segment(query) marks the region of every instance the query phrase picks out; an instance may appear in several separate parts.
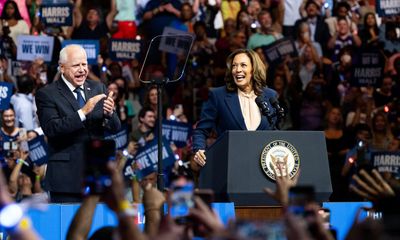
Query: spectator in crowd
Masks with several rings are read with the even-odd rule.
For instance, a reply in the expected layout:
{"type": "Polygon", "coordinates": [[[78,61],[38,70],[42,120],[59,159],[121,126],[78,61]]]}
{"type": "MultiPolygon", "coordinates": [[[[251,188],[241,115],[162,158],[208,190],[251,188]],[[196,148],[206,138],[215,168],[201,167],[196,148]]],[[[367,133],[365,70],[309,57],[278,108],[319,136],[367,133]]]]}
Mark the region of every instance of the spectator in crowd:
{"type": "Polygon", "coordinates": [[[391,104],[393,102],[394,98],[398,96],[400,94],[397,94],[397,96],[393,93],[393,89],[394,85],[392,77],[390,74],[385,74],[383,77],[380,87],[375,89],[373,94],[374,104],[376,108],[391,104]]]}
{"type": "Polygon", "coordinates": [[[308,33],[307,29],[308,27],[304,22],[299,26],[304,29],[300,31],[303,32],[303,36],[299,36],[299,40],[294,43],[299,48],[298,51],[299,55],[298,66],[295,72],[296,77],[298,77],[302,85],[302,90],[304,91],[309,83],[312,79],[315,72],[320,72],[321,66],[320,60],[321,58],[320,52],[321,50],[318,43],[312,42],[307,34],[308,33]]]}
{"type": "MultiPolygon", "coordinates": [[[[124,183],[122,175],[118,170],[114,162],[108,162],[108,170],[110,174],[111,184],[102,195],[108,207],[114,212],[115,212],[118,220],[118,227],[115,228],[111,227],[98,229],[89,239],[111,239],[116,236],[120,239],[146,239],[145,234],[141,232],[135,223],[135,217],[137,217],[138,212],[129,202],[124,196],[124,183]]],[[[96,206],[99,200],[99,196],[95,195],[86,196],[81,206],[76,213],[69,227],[66,238],[67,240],[78,239],[86,239],[90,231],[91,225],[96,206]]],[[[158,199],[147,200],[144,205],[147,209],[162,206],[158,206],[158,199]]],[[[156,198],[160,198],[163,196],[156,195],[151,197],[156,198]]],[[[150,222],[155,220],[150,218],[150,222]]],[[[162,198],[160,200],[160,202],[163,202],[162,198]]]]}
{"type": "Polygon", "coordinates": [[[0,138],[1,148],[2,150],[1,155],[2,161],[6,155],[10,152],[14,151],[18,149],[18,144],[17,142],[23,139],[20,139],[20,132],[21,128],[15,126],[15,113],[13,108],[10,108],[3,110],[1,114],[1,121],[0,138]]]}
{"type": "Polygon", "coordinates": [[[116,12],[116,15],[114,19],[118,23],[117,32],[112,35],[112,38],[131,39],[135,39],[137,34],[136,17],[135,12],[136,14],[136,5],[134,1],[124,0],[111,0],[111,7],[110,12],[116,12]]]}
{"type": "Polygon", "coordinates": [[[252,49],[253,49],[270,44],[277,40],[277,39],[282,38],[282,35],[276,29],[272,20],[271,15],[268,11],[267,11],[262,10],[258,15],[258,21],[260,24],[260,31],[259,33],[255,33],[252,35],[250,37],[247,44],[247,48],[252,49]]]}
{"type": "Polygon", "coordinates": [[[128,84],[125,78],[123,77],[117,77],[111,82],[114,82],[117,86],[119,90],[119,97],[121,100],[120,105],[123,106],[126,110],[127,117],[128,121],[128,126],[129,132],[132,128],[132,121],[133,119],[136,115],[136,111],[134,106],[133,103],[129,97],[129,91],[128,84]]]}
{"type": "Polygon", "coordinates": [[[229,1],[227,0],[221,0],[221,5],[220,7],[222,16],[224,21],[228,19],[233,19],[235,22],[238,14],[238,13],[242,8],[244,4],[242,1],[236,0],[229,1]]]}
{"type": "Polygon", "coordinates": [[[231,18],[225,20],[223,26],[224,24],[223,32],[221,32],[220,36],[217,40],[215,44],[216,47],[219,52],[221,52],[228,51],[229,47],[229,39],[232,33],[237,29],[235,20],[231,18]]]}
{"type": "Polygon", "coordinates": [[[17,36],[22,34],[26,35],[30,33],[28,24],[27,23],[22,17],[19,11],[17,4],[12,0],[8,0],[4,5],[0,18],[2,20],[0,30],[4,27],[8,27],[10,32],[9,31],[9,35],[13,40],[15,45],[16,43],[17,45],[17,36]]]}
{"type": "MultiPolygon", "coordinates": [[[[306,23],[308,26],[308,30],[309,32],[308,37],[311,42],[317,42],[324,51],[324,56],[327,53],[326,44],[330,38],[328,27],[324,20],[320,15],[318,3],[314,0],[308,0],[305,5],[305,9],[308,16],[297,21],[296,20],[293,38],[298,40],[299,31],[303,31],[303,34],[305,34],[304,25],[302,30],[300,27],[301,23],[306,23]]],[[[320,52],[320,56],[323,54],[320,52]]]]}
{"type": "Polygon", "coordinates": [[[355,105],[354,106],[347,114],[346,119],[346,127],[351,128],[349,129],[353,128],[359,124],[370,124],[371,122],[372,112],[374,108],[374,104],[372,96],[370,92],[366,91],[364,93],[360,90],[356,88],[351,88],[353,89],[349,92],[347,97],[354,100],[355,105]]]}
{"type": "Polygon", "coordinates": [[[81,8],[82,0],[77,0],[75,3],[74,13],[73,20],[74,18],[73,27],[73,32],[71,38],[74,39],[88,39],[89,35],[91,39],[99,39],[105,36],[109,33],[109,29],[111,29],[113,20],[116,13],[114,10],[114,12],[110,11],[107,15],[105,22],[103,22],[101,12],[98,8],[93,7],[89,8],[84,19],[83,15],[82,17],[81,8]]]}
{"type": "Polygon", "coordinates": [[[364,23],[359,35],[362,41],[362,45],[364,48],[368,48],[372,49],[377,47],[381,48],[382,46],[380,39],[379,40],[380,31],[377,24],[375,14],[371,12],[368,12],[364,17],[364,23]]]}
{"type": "MultiPolygon", "coordinates": [[[[155,114],[155,115],[157,119],[157,110],[158,98],[157,87],[154,85],[153,85],[149,87],[145,94],[144,99],[143,106],[151,108],[155,114]]],[[[164,95],[163,98],[165,98],[164,95]]]]}
{"type": "Polygon", "coordinates": [[[325,20],[329,28],[330,37],[331,36],[335,36],[338,30],[337,26],[339,18],[345,19],[349,28],[351,32],[357,32],[358,30],[356,23],[351,19],[350,14],[351,9],[349,4],[345,1],[342,1],[337,3],[335,12],[335,16],[330,17],[326,19],[325,20]]]}
{"type": "Polygon", "coordinates": [[[400,21],[399,17],[383,17],[382,19],[382,23],[379,28],[380,29],[379,34],[380,32],[379,39],[383,41],[384,45],[384,49],[387,54],[390,55],[397,53],[399,48],[400,48],[400,35],[398,35],[396,28],[398,28],[400,21]]]}
{"type": "MultiPolygon", "coordinates": [[[[139,145],[140,146],[144,146],[146,142],[151,141],[154,137],[154,130],[156,118],[154,110],[148,107],[144,106],[139,112],[138,117],[139,123],[138,128],[133,130],[131,134],[130,139],[131,143],[133,140],[133,145],[135,145],[135,149],[137,149],[139,145]]],[[[134,155],[135,151],[130,154],[134,155]]]]}
{"type": "Polygon", "coordinates": [[[13,155],[7,156],[7,161],[9,167],[13,165],[11,173],[8,182],[9,191],[11,196],[18,202],[19,202],[25,198],[30,197],[34,192],[35,194],[33,187],[35,180],[32,170],[31,166],[28,162],[28,152],[21,150],[13,151],[13,155]],[[9,164],[10,161],[14,162],[14,164],[9,164]]]}
{"type": "MultiPolygon", "coordinates": [[[[372,133],[371,129],[368,124],[357,124],[354,129],[354,141],[350,144],[352,146],[346,154],[343,167],[341,173],[342,177],[346,178],[347,183],[346,186],[350,182],[351,176],[363,167],[370,166],[372,148],[371,150],[371,144],[372,133]]],[[[346,188],[341,190],[347,190],[346,188]]]]}
{"type": "Polygon", "coordinates": [[[10,103],[14,106],[16,125],[24,128],[29,131],[38,128],[39,126],[36,113],[36,106],[34,100],[33,92],[34,88],[34,80],[28,74],[17,77],[17,82],[18,92],[12,95],[10,103]]]}
{"type": "Polygon", "coordinates": [[[258,20],[257,23],[254,21],[253,21],[246,10],[243,9],[239,11],[238,16],[236,20],[236,29],[242,31],[246,33],[246,38],[248,39],[259,26],[258,20]]]}
{"type": "Polygon", "coordinates": [[[349,149],[349,141],[350,136],[346,132],[344,128],[343,117],[340,107],[333,107],[329,110],[328,110],[325,118],[324,131],[328,154],[329,166],[333,192],[330,198],[330,201],[338,201],[345,200],[346,198],[344,190],[347,188],[346,183],[341,177],[341,171],[343,167],[345,156],[349,149]]]}
{"type": "Polygon", "coordinates": [[[399,149],[399,144],[398,140],[395,139],[391,131],[390,125],[387,118],[386,114],[384,112],[380,111],[380,112],[375,113],[372,119],[371,124],[372,133],[371,146],[375,151],[398,151],[399,149]]]}
{"type": "Polygon", "coordinates": [[[113,97],[112,97],[115,103],[115,108],[114,110],[117,114],[121,122],[121,124],[128,124],[129,120],[128,119],[127,111],[128,112],[127,108],[124,103],[125,103],[123,96],[123,92],[120,92],[122,89],[121,90],[115,82],[110,82],[112,83],[108,84],[107,89],[108,92],[113,92],[113,97]]]}
{"type": "Polygon", "coordinates": [[[217,30],[214,23],[215,19],[220,7],[221,1],[219,0],[215,1],[215,4],[211,4],[211,2],[207,0],[194,0],[193,3],[193,8],[194,18],[196,22],[201,21],[205,23],[207,37],[213,40],[214,42],[217,38],[217,30]]]}
{"type": "MultiPolygon", "coordinates": [[[[259,28],[260,25],[258,21],[258,15],[262,9],[261,6],[260,1],[258,0],[250,0],[248,3],[246,10],[250,18],[249,20],[250,24],[255,24],[255,28],[259,28]]],[[[240,17],[240,10],[237,15],[237,17],[240,17]]]]}
{"type": "MultiPolygon", "coordinates": [[[[37,240],[41,239],[32,226],[32,223],[29,217],[23,214],[23,210],[21,206],[17,205],[10,195],[7,185],[7,183],[3,175],[2,169],[0,167],[0,204],[2,207],[2,211],[9,210],[7,211],[12,211],[15,213],[14,218],[11,227],[7,223],[6,230],[11,239],[22,240],[37,240]]],[[[5,213],[3,212],[2,217],[5,213]]]]}
{"type": "Polygon", "coordinates": [[[325,90],[323,82],[318,73],[314,73],[312,81],[308,83],[305,90],[304,89],[303,97],[300,109],[300,129],[305,130],[321,130],[322,126],[323,120],[325,113],[324,109],[328,106],[325,96],[325,90]]]}
{"type": "Polygon", "coordinates": [[[282,32],[285,37],[289,37],[293,36],[293,32],[295,31],[295,22],[301,18],[300,12],[299,10],[302,3],[302,1],[294,0],[281,0],[284,1],[284,8],[283,23],[281,23],[283,27],[283,31],[282,32]]]}
{"type": "Polygon", "coordinates": [[[340,16],[337,20],[337,30],[333,36],[330,39],[328,43],[328,48],[333,50],[333,54],[331,58],[333,62],[334,62],[338,61],[338,57],[341,49],[347,46],[351,46],[360,47],[361,45],[361,40],[358,35],[357,32],[349,28],[348,22],[345,18],[341,17],[340,16]]]}
{"type": "Polygon", "coordinates": [[[300,56],[304,53],[304,48],[307,46],[312,45],[318,56],[318,58],[321,58],[323,54],[322,55],[322,50],[321,45],[317,42],[311,39],[311,34],[309,25],[305,22],[302,22],[298,24],[297,35],[295,38],[295,44],[297,51],[298,52],[300,56]]]}
{"type": "Polygon", "coordinates": [[[13,77],[8,74],[9,65],[7,57],[4,55],[0,55],[0,82],[5,82],[14,83],[13,77]]]}
{"type": "Polygon", "coordinates": [[[296,109],[293,109],[293,103],[299,100],[299,94],[296,93],[292,84],[290,73],[288,73],[289,70],[286,64],[282,64],[283,67],[276,71],[272,81],[271,88],[277,92],[278,96],[279,105],[285,110],[286,116],[281,121],[279,125],[279,129],[286,130],[293,129],[296,123],[294,122],[298,119],[294,119],[293,116],[296,115],[296,109]]]}
{"type": "Polygon", "coordinates": [[[172,21],[181,18],[181,11],[180,13],[181,6],[181,2],[178,0],[173,0],[166,2],[159,0],[150,0],[146,5],[144,10],[143,21],[144,27],[143,25],[145,31],[143,32],[148,40],[149,40],[158,35],[162,35],[165,26],[169,26],[172,21]]]}

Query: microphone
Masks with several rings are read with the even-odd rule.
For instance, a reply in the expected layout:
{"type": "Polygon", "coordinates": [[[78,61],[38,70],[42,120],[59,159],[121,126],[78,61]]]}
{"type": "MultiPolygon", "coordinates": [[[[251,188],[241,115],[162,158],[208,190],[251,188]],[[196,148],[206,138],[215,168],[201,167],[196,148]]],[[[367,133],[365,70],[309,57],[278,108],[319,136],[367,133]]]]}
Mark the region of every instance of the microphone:
{"type": "Polygon", "coordinates": [[[285,116],[285,110],[279,105],[279,101],[276,98],[272,97],[268,99],[270,100],[269,101],[272,106],[275,110],[278,118],[284,118],[285,116]]]}
{"type": "Polygon", "coordinates": [[[256,103],[260,110],[262,114],[268,118],[268,121],[271,121],[271,112],[267,102],[263,100],[263,97],[261,96],[257,96],[255,100],[256,103]]]}

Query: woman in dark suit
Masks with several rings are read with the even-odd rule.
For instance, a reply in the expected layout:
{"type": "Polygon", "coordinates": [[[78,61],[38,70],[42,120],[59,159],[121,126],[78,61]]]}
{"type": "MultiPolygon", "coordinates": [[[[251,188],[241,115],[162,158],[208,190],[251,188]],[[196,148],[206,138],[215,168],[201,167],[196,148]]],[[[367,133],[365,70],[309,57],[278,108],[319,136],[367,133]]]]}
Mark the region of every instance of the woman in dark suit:
{"type": "Polygon", "coordinates": [[[266,117],[262,115],[255,101],[258,96],[261,96],[265,102],[269,102],[269,98],[276,98],[276,92],[266,87],[266,67],[255,51],[247,49],[238,49],[231,54],[227,59],[227,69],[225,77],[226,86],[215,88],[210,91],[208,100],[203,106],[201,116],[193,135],[193,149],[195,153],[194,162],[200,166],[204,166],[206,162],[205,150],[206,146],[206,139],[212,129],[216,130],[218,136],[228,130],[247,130],[251,131],[260,130],[268,130],[272,128],[266,117]]]}

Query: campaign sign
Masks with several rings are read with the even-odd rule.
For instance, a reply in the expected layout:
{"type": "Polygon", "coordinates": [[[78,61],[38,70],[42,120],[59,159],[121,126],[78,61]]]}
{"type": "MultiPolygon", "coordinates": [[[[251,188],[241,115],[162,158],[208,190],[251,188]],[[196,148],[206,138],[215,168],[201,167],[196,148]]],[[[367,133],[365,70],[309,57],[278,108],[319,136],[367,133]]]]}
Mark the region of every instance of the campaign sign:
{"type": "Polygon", "coordinates": [[[92,65],[95,64],[97,64],[97,57],[100,52],[99,41],[97,40],[64,40],[62,43],[62,47],[64,47],[71,44],[75,44],[80,45],[85,49],[87,56],[88,63],[92,65]]]}
{"type": "Polygon", "coordinates": [[[376,10],[378,14],[380,17],[385,16],[390,16],[399,15],[400,13],[400,1],[398,0],[382,0],[378,1],[375,1],[376,5],[376,10]]]}
{"type": "Polygon", "coordinates": [[[161,42],[160,40],[159,50],[174,54],[183,54],[187,53],[191,46],[193,39],[194,38],[190,37],[190,33],[183,31],[170,27],[165,27],[162,35],[169,35],[171,36],[162,37],[161,42]]]}
{"type": "Polygon", "coordinates": [[[385,61],[383,55],[379,52],[363,52],[359,53],[358,58],[352,70],[352,77],[351,84],[354,86],[368,86],[379,87],[381,83],[384,69],[384,65],[385,61]]]}
{"type": "Polygon", "coordinates": [[[168,141],[172,142],[177,146],[175,147],[181,148],[185,147],[187,145],[187,141],[190,137],[192,132],[192,126],[189,124],[176,121],[171,121],[163,119],[162,128],[163,135],[168,141]]]}
{"type": "MultiPolygon", "coordinates": [[[[124,168],[124,177],[131,178],[133,173],[139,180],[151,173],[157,171],[158,167],[157,168],[158,160],[158,141],[156,137],[154,139],[146,143],[146,145],[138,149],[137,154],[132,158],[128,160],[124,168]],[[134,160],[136,165],[137,169],[133,170],[132,165],[134,160]]],[[[169,145],[169,142],[163,137],[163,146],[162,150],[163,160],[163,167],[168,173],[168,169],[172,167],[175,161],[175,158],[172,150],[169,145]]]]}
{"type": "Polygon", "coordinates": [[[32,162],[37,165],[39,166],[48,162],[48,147],[44,137],[44,135],[39,135],[39,136],[29,141],[28,140],[29,152],[29,156],[32,162]]]}
{"type": "Polygon", "coordinates": [[[135,40],[113,39],[112,38],[109,42],[109,52],[110,58],[114,61],[122,61],[126,60],[139,59],[141,50],[141,41],[135,40]]]}
{"type": "Polygon", "coordinates": [[[17,35],[17,60],[33,61],[34,59],[41,58],[46,62],[50,62],[52,57],[54,41],[54,37],[44,36],[22,35],[17,35]]]}
{"type": "Polygon", "coordinates": [[[380,173],[386,172],[391,173],[398,177],[400,177],[400,152],[373,152],[372,155],[372,160],[374,168],[378,170],[378,172],[382,172],[380,173]]]}
{"type": "Polygon", "coordinates": [[[10,100],[12,95],[13,89],[13,85],[12,83],[4,82],[0,82],[0,110],[4,110],[9,108],[10,104],[10,100]]]}
{"type": "Polygon", "coordinates": [[[265,57],[270,64],[278,63],[283,62],[285,57],[289,55],[292,57],[296,57],[298,54],[295,46],[293,41],[289,39],[285,38],[282,38],[268,45],[262,47],[262,50],[265,57]]]}
{"type": "Polygon", "coordinates": [[[128,143],[128,128],[126,124],[123,124],[121,127],[120,131],[114,134],[112,134],[108,132],[105,133],[105,139],[112,139],[115,141],[116,145],[116,149],[121,150],[127,147],[128,143]]]}
{"type": "Polygon", "coordinates": [[[40,20],[44,25],[53,26],[72,26],[73,9],[73,5],[71,4],[63,4],[55,5],[51,4],[53,5],[42,5],[40,8],[40,20]]]}

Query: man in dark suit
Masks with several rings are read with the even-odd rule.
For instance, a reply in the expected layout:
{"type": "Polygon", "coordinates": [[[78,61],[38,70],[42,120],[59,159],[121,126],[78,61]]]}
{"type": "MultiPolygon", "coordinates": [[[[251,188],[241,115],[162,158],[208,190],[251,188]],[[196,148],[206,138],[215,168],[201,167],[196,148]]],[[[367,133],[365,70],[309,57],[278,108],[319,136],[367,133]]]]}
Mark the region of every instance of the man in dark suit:
{"type": "Polygon", "coordinates": [[[79,202],[81,197],[84,161],[84,142],[92,138],[104,138],[104,129],[115,133],[120,127],[120,121],[114,111],[114,103],[112,99],[112,91],[106,96],[106,87],[101,83],[86,79],[89,71],[88,69],[87,56],[85,51],[80,45],[69,45],[60,50],[59,65],[59,69],[61,73],[61,79],[39,90],[36,95],[37,111],[41,127],[48,138],[49,150],[50,155],[46,175],[46,187],[50,192],[50,197],[52,202],[79,202]]]}
{"type": "Polygon", "coordinates": [[[324,57],[327,53],[327,42],[329,41],[330,37],[328,25],[327,25],[322,16],[319,15],[319,11],[320,7],[315,0],[308,0],[305,5],[305,9],[307,13],[307,17],[297,20],[295,24],[294,39],[298,38],[299,27],[302,22],[306,22],[309,25],[311,41],[318,42],[321,46],[323,51],[324,57]]]}

